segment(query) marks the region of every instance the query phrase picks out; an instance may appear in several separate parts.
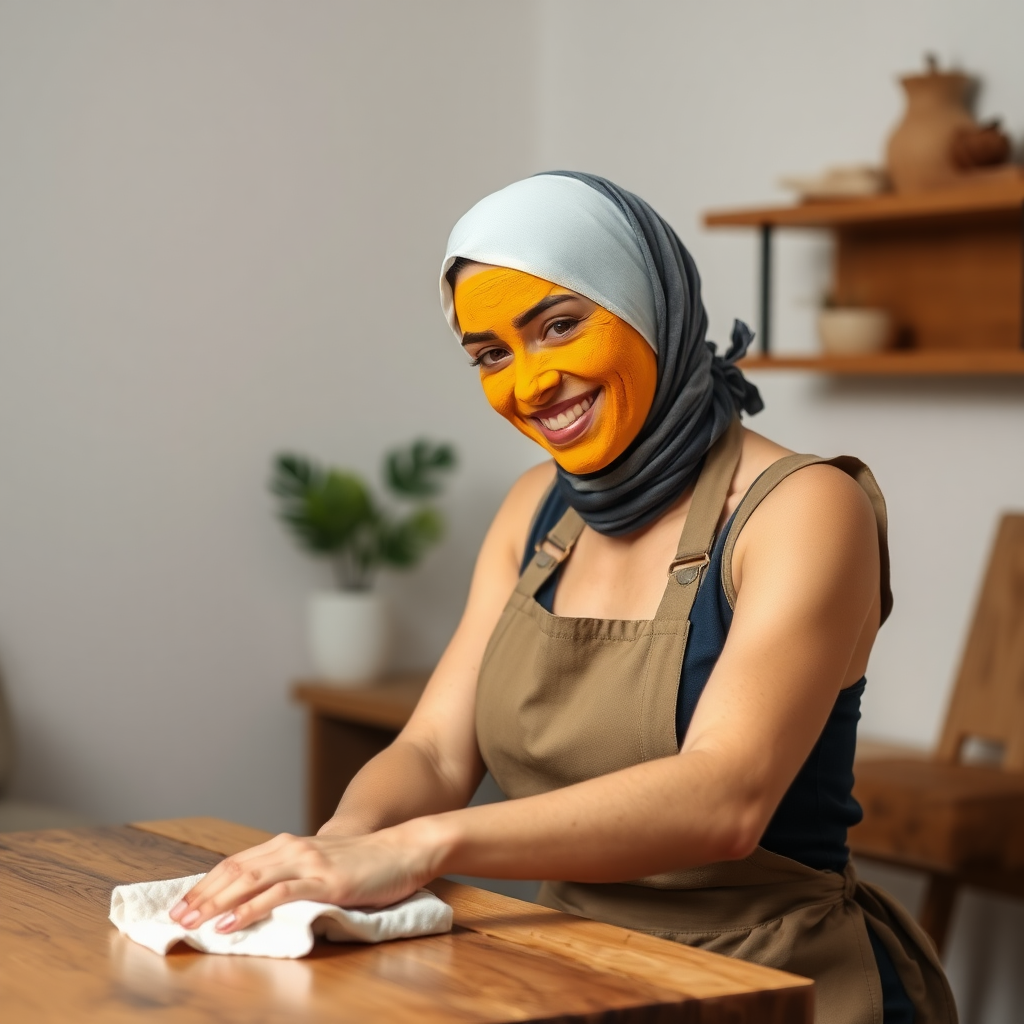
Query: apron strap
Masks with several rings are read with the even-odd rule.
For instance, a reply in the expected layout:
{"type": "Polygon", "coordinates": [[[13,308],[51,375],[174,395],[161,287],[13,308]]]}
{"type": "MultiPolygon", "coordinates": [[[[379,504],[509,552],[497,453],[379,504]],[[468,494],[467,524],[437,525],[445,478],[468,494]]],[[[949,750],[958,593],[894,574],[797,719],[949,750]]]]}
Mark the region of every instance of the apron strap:
{"type": "Polygon", "coordinates": [[[737,509],[724,546],[722,562],[722,583],[730,608],[735,608],[736,592],[732,574],[732,560],[736,541],[745,524],[761,502],[776,486],[793,473],[810,465],[820,464],[834,466],[851,476],[861,487],[869,498],[875,515],[880,557],[881,622],[885,621],[891,611],[893,604],[890,582],[890,564],[887,540],[887,513],[884,499],[870,469],[858,459],[848,456],[825,459],[810,455],[793,454],[777,461],[765,470],[749,489],[737,509]]]}
{"type": "MultiPolygon", "coordinates": [[[[710,450],[696,484],[675,556],[669,567],[670,581],[655,618],[687,619],[695,597],[698,584],[709,562],[717,528],[739,460],[742,444],[742,428],[737,416],[710,450]]],[[[571,506],[536,547],[535,554],[520,577],[515,592],[532,598],[571,552],[585,525],[584,520],[571,506]]]]}
{"type": "Polygon", "coordinates": [[[568,556],[586,524],[577,511],[570,507],[548,533],[542,541],[536,544],[534,555],[520,577],[514,592],[527,597],[534,597],[536,593],[568,556]]]}
{"type": "Polygon", "coordinates": [[[741,454],[742,444],[742,427],[737,416],[732,421],[726,431],[710,449],[696,485],[674,558],[668,568],[668,583],[655,617],[659,620],[687,621],[706,569],[709,564],[717,530],[741,454]]]}

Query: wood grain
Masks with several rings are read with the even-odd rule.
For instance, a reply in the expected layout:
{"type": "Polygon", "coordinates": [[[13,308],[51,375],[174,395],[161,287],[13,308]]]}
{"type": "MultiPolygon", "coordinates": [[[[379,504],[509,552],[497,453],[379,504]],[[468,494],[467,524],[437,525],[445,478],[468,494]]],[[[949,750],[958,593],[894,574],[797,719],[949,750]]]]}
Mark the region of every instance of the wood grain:
{"type": "Polygon", "coordinates": [[[398,731],[404,726],[415,707],[429,678],[429,673],[412,673],[387,678],[364,688],[348,688],[312,681],[300,681],[293,686],[292,692],[294,699],[320,714],[362,724],[398,731]]]}
{"type": "Polygon", "coordinates": [[[0,924],[0,998],[5,1024],[42,1021],[129,1021],[150,1015],[167,1022],[352,1021],[436,1022],[539,1021],[647,1022],[810,1021],[811,987],[808,981],[620,930],[611,946],[627,959],[624,967],[607,949],[599,956],[590,947],[611,941],[587,928],[606,929],[583,921],[579,940],[556,939],[551,952],[532,933],[557,932],[566,916],[511,900],[450,883],[438,883],[458,907],[453,934],[371,946],[318,943],[310,957],[297,961],[210,956],[180,947],[165,959],[120,937],[107,922],[110,888],[120,883],[208,870],[218,858],[268,834],[203,818],[98,829],[11,834],[0,837],[0,859],[5,905],[0,924]],[[519,929],[517,942],[500,934],[506,928],[519,929]],[[181,842],[183,836],[208,848],[181,842]]]}
{"type": "Polygon", "coordinates": [[[819,355],[789,356],[780,354],[748,356],[739,363],[744,372],[805,370],[845,376],[1013,376],[1024,375],[1024,351],[997,349],[991,350],[965,349],[895,350],[860,356],[843,356],[819,355]]]}
{"type": "Polygon", "coordinates": [[[1008,350],[1022,356],[1021,291],[1024,272],[1022,261],[1021,219],[1019,210],[1015,218],[965,223],[947,221],[844,227],[837,229],[832,291],[836,305],[887,309],[893,319],[902,343],[916,350],[1008,350]]]}
{"type": "Polygon", "coordinates": [[[156,820],[132,823],[131,827],[226,856],[260,844],[273,837],[273,833],[243,825],[209,817],[192,817],[177,819],[156,820]]]}
{"type": "Polygon", "coordinates": [[[953,763],[959,758],[964,742],[970,737],[982,737],[1004,744],[1004,768],[1024,774],[1024,514],[1007,514],[1001,519],[974,614],[938,751],[939,758],[953,763]]]}
{"type": "Polygon", "coordinates": [[[1024,774],[974,765],[951,764],[921,759],[863,760],[856,765],[854,794],[864,810],[864,820],[849,832],[850,847],[860,856],[885,856],[890,862],[897,857],[908,866],[949,873],[970,865],[979,866],[1024,867],[1024,774]]]}
{"type": "Polygon", "coordinates": [[[765,969],[744,961],[721,957],[709,962],[706,952],[610,925],[579,918],[491,892],[442,879],[430,884],[431,889],[454,908],[457,925],[555,956],[584,960],[591,966],[670,988],[673,992],[699,998],[720,997],[734,992],[802,988],[806,980],[777,970],[765,973],[765,969]]]}
{"type": "Polygon", "coordinates": [[[1019,219],[1024,198],[1024,175],[1018,174],[1000,181],[983,181],[912,194],[887,194],[853,199],[709,212],[703,218],[707,227],[755,227],[764,226],[823,228],[870,223],[972,219],[989,216],[1001,216],[1007,219],[1019,219]]]}

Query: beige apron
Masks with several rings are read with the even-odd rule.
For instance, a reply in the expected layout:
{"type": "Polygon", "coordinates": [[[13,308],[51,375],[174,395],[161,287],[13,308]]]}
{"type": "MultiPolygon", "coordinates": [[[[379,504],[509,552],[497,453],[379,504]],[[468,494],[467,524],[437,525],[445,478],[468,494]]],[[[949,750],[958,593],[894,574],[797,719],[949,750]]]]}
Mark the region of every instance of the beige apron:
{"type": "MultiPolygon", "coordinates": [[[[484,760],[503,792],[512,799],[538,794],[678,752],[674,716],[692,605],[706,568],[741,448],[741,430],[737,420],[711,451],[697,484],[663,598],[653,620],[608,620],[561,617],[548,613],[533,596],[568,555],[584,524],[571,508],[546,538],[523,573],[490,640],[480,671],[476,715],[478,743],[484,760]]],[[[816,1021],[820,1024],[883,1024],[880,978],[865,926],[866,919],[887,950],[916,1009],[916,1024],[956,1022],[955,1006],[940,963],[928,938],[902,907],[877,888],[858,881],[851,864],[842,875],[817,870],[759,847],[750,857],[617,884],[546,882],[538,899],[547,906],[811,977],[816,983],[816,1021]]],[[[804,466],[827,461],[854,477],[869,496],[876,513],[882,557],[883,619],[891,607],[884,503],[870,471],[857,460],[794,455],[780,460],[761,476],[738,507],[724,551],[723,586],[732,604],[731,556],[736,537],[760,501],[785,477],[804,466]]]]}

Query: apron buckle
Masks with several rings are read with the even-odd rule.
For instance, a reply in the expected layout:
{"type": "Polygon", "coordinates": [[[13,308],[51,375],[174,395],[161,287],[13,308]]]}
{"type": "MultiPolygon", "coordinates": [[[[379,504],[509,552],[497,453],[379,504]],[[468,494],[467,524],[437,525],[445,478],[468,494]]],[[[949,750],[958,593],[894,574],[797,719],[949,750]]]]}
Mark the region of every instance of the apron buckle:
{"type": "Polygon", "coordinates": [[[541,568],[547,568],[552,565],[561,564],[570,554],[575,541],[570,539],[564,547],[556,540],[549,535],[535,544],[535,562],[541,568]],[[544,545],[550,545],[558,553],[552,553],[544,549],[544,545]]]}
{"type": "Polygon", "coordinates": [[[699,579],[703,571],[710,564],[710,558],[708,552],[697,556],[690,555],[676,558],[671,562],[667,573],[669,577],[674,577],[681,586],[687,586],[699,579]]]}

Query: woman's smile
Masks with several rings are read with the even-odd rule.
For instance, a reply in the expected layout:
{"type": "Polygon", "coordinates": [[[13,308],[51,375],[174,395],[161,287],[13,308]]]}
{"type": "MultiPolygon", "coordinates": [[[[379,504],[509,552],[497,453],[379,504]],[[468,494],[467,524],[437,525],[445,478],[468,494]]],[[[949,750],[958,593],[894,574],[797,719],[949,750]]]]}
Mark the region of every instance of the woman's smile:
{"type": "Polygon", "coordinates": [[[556,447],[574,443],[582,436],[598,417],[597,405],[601,395],[601,387],[587,393],[556,403],[541,411],[530,414],[529,417],[548,441],[556,447]]]}

